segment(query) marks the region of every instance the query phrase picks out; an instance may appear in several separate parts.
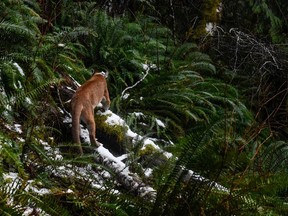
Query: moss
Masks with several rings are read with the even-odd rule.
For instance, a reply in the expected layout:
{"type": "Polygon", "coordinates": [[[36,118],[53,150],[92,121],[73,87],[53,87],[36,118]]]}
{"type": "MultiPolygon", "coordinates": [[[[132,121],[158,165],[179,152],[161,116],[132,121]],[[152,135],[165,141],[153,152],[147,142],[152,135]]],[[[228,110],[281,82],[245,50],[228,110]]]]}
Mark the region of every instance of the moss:
{"type": "Polygon", "coordinates": [[[126,153],[127,143],[129,143],[127,136],[126,138],[126,133],[128,129],[129,128],[119,125],[109,125],[106,121],[108,116],[104,115],[96,115],[95,121],[96,125],[96,136],[99,142],[103,143],[103,145],[113,152],[120,155],[121,154],[126,153]]]}
{"type": "Polygon", "coordinates": [[[190,28],[187,33],[188,36],[192,36],[192,38],[197,39],[201,38],[202,37],[207,34],[206,27],[207,23],[218,23],[220,20],[221,16],[221,12],[218,12],[217,10],[222,2],[221,0],[208,0],[203,3],[202,8],[201,20],[197,26],[196,29],[190,28]]]}
{"type": "Polygon", "coordinates": [[[203,18],[207,21],[205,22],[210,22],[217,23],[219,20],[219,12],[217,12],[217,8],[219,8],[221,1],[219,0],[209,0],[204,3],[204,6],[202,14],[203,14],[203,18]]]}
{"type": "Polygon", "coordinates": [[[107,117],[106,115],[97,115],[95,119],[96,125],[97,130],[98,130],[104,133],[108,136],[111,136],[116,137],[117,142],[122,142],[125,140],[126,136],[127,128],[120,125],[108,125],[110,124],[106,123],[107,117]]]}
{"type": "Polygon", "coordinates": [[[139,152],[139,156],[152,155],[152,154],[157,152],[158,150],[151,144],[147,144],[143,150],[142,148],[139,152]]]}
{"type": "Polygon", "coordinates": [[[167,162],[167,158],[163,153],[163,152],[157,149],[151,144],[144,145],[146,146],[138,152],[140,160],[139,160],[142,166],[148,168],[152,168],[160,166],[161,164],[165,164],[167,162]]]}

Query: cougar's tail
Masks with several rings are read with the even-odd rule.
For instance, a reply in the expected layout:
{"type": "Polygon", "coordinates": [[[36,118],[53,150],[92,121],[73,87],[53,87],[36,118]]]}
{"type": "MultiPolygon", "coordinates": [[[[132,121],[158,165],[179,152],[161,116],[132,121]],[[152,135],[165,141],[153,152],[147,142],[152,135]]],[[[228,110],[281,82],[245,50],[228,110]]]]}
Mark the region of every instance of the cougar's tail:
{"type": "Polygon", "coordinates": [[[73,142],[76,143],[80,144],[80,118],[82,110],[82,107],[78,106],[74,106],[76,105],[72,106],[72,134],[73,142]]]}

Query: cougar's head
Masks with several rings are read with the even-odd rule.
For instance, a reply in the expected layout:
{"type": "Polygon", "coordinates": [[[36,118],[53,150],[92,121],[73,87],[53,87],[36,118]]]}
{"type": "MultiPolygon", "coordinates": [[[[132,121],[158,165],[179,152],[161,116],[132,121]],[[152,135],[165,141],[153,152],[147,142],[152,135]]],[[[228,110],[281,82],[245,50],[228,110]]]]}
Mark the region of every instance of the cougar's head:
{"type": "Polygon", "coordinates": [[[102,71],[100,72],[96,70],[94,70],[92,74],[92,76],[95,75],[95,74],[104,76],[106,79],[108,77],[108,73],[110,72],[106,71],[107,72],[102,71]]]}

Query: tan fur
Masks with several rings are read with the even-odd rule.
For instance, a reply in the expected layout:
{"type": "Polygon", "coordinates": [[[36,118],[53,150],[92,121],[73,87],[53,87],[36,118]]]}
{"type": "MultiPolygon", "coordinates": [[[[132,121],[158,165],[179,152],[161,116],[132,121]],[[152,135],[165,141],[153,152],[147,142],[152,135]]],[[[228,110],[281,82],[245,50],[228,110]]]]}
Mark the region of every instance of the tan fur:
{"type": "Polygon", "coordinates": [[[71,101],[72,117],[72,129],[73,141],[79,145],[79,149],[81,156],[83,153],[82,147],[80,141],[80,119],[86,123],[89,134],[90,141],[92,145],[99,146],[99,145],[96,141],[96,126],[94,118],[94,109],[101,101],[105,110],[109,109],[110,103],[109,92],[108,92],[106,80],[102,73],[96,73],[80,87],[78,88],[73,96],[71,101]],[[103,98],[106,101],[102,101],[103,98]]]}

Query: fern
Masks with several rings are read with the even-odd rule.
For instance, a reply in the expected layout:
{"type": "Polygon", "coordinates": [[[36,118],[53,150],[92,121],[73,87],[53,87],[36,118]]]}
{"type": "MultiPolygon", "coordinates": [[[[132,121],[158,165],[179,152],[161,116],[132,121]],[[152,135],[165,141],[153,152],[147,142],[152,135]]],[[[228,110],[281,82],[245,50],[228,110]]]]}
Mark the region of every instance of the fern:
{"type": "Polygon", "coordinates": [[[19,206],[17,206],[17,204],[12,202],[13,200],[13,196],[17,194],[17,188],[19,188],[22,186],[20,181],[19,181],[16,179],[10,184],[15,186],[14,188],[12,187],[6,186],[9,184],[4,185],[2,181],[0,184],[0,211],[1,215],[17,215],[21,216],[22,214],[21,207],[19,206]]]}
{"type": "Polygon", "coordinates": [[[0,32],[0,39],[1,37],[0,47],[2,51],[5,50],[5,52],[0,52],[0,57],[7,55],[7,51],[18,52],[21,50],[21,52],[30,53],[26,51],[31,48],[31,45],[35,43],[36,39],[36,34],[39,33],[36,21],[32,19],[34,17],[37,17],[36,13],[28,7],[21,1],[5,1],[1,5],[1,10],[3,15],[6,14],[1,21],[0,26],[1,31],[0,32]],[[31,18],[31,19],[27,19],[27,17],[31,18]]]}
{"type": "Polygon", "coordinates": [[[196,44],[192,43],[185,43],[181,44],[178,48],[177,46],[173,56],[173,59],[185,59],[188,57],[186,56],[191,56],[194,52],[192,51],[196,51],[198,50],[198,46],[196,44]]]}
{"type": "Polygon", "coordinates": [[[185,70],[184,71],[174,72],[164,74],[149,80],[149,82],[139,90],[135,89],[128,99],[123,101],[121,105],[123,106],[122,110],[130,111],[130,109],[139,111],[148,116],[155,116],[162,120],[167,119],[168,125],[167,132],[169,132],[172,137],[176,137],[180,134],[183,135],[183,132],[192,129],[194,124],[202,124],[209,121],[213,116],[222,115],[226,112],[227,114],[234,113],[235,117],[241,121],[243,125],[249,125],[252,121],[252,115],[244,105],[238,98],[239,96],[235,88],[222,82],[211,79],[205,79],[198,73],[193,71],[185,70]]]}
{"type": "Polygon", "coordinates": [[[263,147],[263,149],[259,154],[255,162],[255,167],[263,169],[272,172],[280,171],[286,170],[286,169],[285,165],[288,158],[288,152],[287,143],[283,141],[279,141],[273,142],[272,140],[272,142],[268,144],[268,146],[263,147]]]}
{"type": "Polygon", "coordinates": [[[1,65],[0,63],[1,74],[0,77],[0,82],[3,87],[3,89],[7,95],[15,94],[16,93],[23,90],[23,85],[22,85],[24,78],[17,69],[14,64],[10,63],[12,62],[3,61],[1,65]]]}
{"type": "Polygon", "coordinates": [[[1,202],[1,206],[0,213],[4,215],[21,215],[29,209],[38,209],[36,212],[44,213],[54,215],[71,215],[68,210],[67,210],[60,205],[58,200],[50,196],[44,195],[42,196],[31,191],[28,191],[29,185],[19,177],[17,177],[8,182],[11,180],[7,178],[5,184],[1,184],[0,186],[1,202]],[[34,208],[30,207],[34,206],[34,208]]]}
{"type": "MultiPolygon", "coordinates": [[[[35,39],[35,32],[29,29],[22,24],[18,25],[7,21],[2,21],[0,25],[0,29],[2,30],[2,34],[13,35],[18,35],[19,38],[26,38],[27,40],[32,39],[36,40],[35,39]]],[[[4,38],[2,39],[8,39],[3,36],[4,38]]]]}
{"type": "MultiPolygon", "coordinates": [[[[277,43],[283,41],[284,39],[280,32],[281,32],[282,29],[284,24],[283,21],[279,15],[277,14],[277,10],[274,9],[266,0],[261,2],[253,0],[250,0],[249,3],[252,8],[252,11],[258,15],[259,22],[258,23],[257,29],[259,33],[263,34],[265,32],[269,33],[270,36],[273,42],[277,43]],[[263,19],[263,15],[265,18],[267,19],[263,19]],[[269,23],[268,27],[267,23],[269,23]],[[262,21],[259,20],[262,19],[262,21]]],[[[279,8],[279,4],[278,2],[278,6],[279,8]]]]}
{"type": "Polygon", "coordinates": [[[284,203],[277,194],[279,190],[285,189],[283,183],[287,177],[286,173],[283,176],[283,169],[280,173],[272,171],[275,165],[272,161],[277,158],[271,155],[279,155],[282,151],[286,156],[286,149],[284,143],[271,144],[275,147],[272,154],[271,148],[265,148],[264,154],[258,153],[255,167],[250,161],[249,152],[245,151],[239,152],[239,146],[248,145],[252,145],[255,140],[250,137],[246,139],[246,133],[247,129],[238,130],[235,126],[236,122],[234,116],[223,117],[219,116],[215,118],[210,118],[210,122],[204,126],[195,127],[181,142],[174,146],[174,154],[177,158],[175,162],[171,161],[166,171],[162,166],[157,172],[159,176],[155,179],[163,179],[156,185],[159,187],[156,201],[150,215],[172,215],[176,213],[187,214],[207,214],[212,215],[219,214],[223,215],[232,214],[259,214],[259,207],[265,212],[280,214],[287,211],[284,203]],[[215,185],[215,182],[225,185],[226,189],[215,185]],[[280,187],[272,189],[272,182],[280,187]],[[269,151],[271,161],[266,159],[269,151]],[[271,174],[263,175],[267,170],[271,174]],[[274,206],[275,208],[267,208],[267,206],[274,206]],[[191,170],[194,171],[192,175],[191,170]]]}
{"type": "Polygon", "coordinates": [[[21,143],[17,142],[1,133],[0,134],[0,139],[1,165],[1,176],[3,173],[3,171],[7,169],[7,166],[11,168],[11,170],[17,170],[18,173],[23,177],[27,176],[26,175],[24,169],[24,167],[20,159],[20,156],[22,149],[21,150],[22,146],[21,143]]]}

